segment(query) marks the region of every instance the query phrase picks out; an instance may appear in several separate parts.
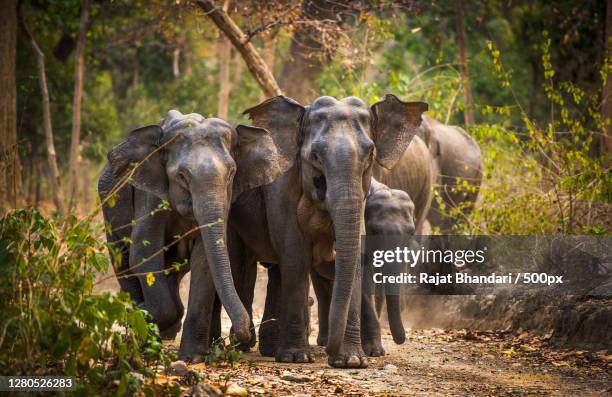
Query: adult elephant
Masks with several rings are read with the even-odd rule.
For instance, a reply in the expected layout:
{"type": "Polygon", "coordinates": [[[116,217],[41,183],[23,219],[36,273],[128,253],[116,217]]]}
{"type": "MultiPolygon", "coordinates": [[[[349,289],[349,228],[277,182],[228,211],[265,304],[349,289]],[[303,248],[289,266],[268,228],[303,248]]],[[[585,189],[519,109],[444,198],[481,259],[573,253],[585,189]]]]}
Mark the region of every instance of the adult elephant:
{"type": "MultiPolygon", "coordinates": [[[[418,131],[418,136],[414,138],[393,169],[389,170],[375,164],[373,174],[385,183],[380,183],[373,179],[369,195],[366,199],[366,233],[373,235],[415,234],[423,235],[431,225],[446,234],[458,220],[441,209],[439,203],[432,199],[434,192],[439,195],[447,209],[460,207],[466,216],[476,199],[481,180],[482,161],[479,147],[465,131],[458,127],[445,125],[423,115],[423,121],[418,131]],[[455,189],[465,179],[471,188],[460,192],[455,189]]],[[[383,289],[366,286],[371,280],[364,279],[364,292],[362,296],[362,343],[367,356],[379,356],[385,353],[380,338],[379,318],[385,300],[387,304],[387,316],[394,341],[399,344],[405,342],[405,333],[402,321],[401,297],[396,294],[384,295],[383,289]],[[371,293],[376,289],[376,309],[374,309],[371,293]]],[[[321,272],[313,272],[312,278],[318,300],[319,324],[318,345],[327,344],[328,320],[332,273],[327,272],[324,265],[321,272]]],[[[278,286],[279,272],[273,265],[268,272],[269,280],[263,321],[277,317],[280,298],[278,286]]],[[[259,350],[264,355],[271,355],[275,351],[279,331],[273,322],[261,327],[259,350]]]]}
{"type": "MultiPolygon", "coordinates": [[[[479,145],[466,131],[459,127],[444,124],[424,114],[418,136],[428,151],[427,156],[429,165],[427,170],[423,167],[410,167],[410,161],[418,163],[419,159],[408,150],[399,162],[400,166],[390,171],[379,169],[375,171],[375,175],[391,188],[403,190],[416,199],[415,204],[419,202],[419,196],[428,201],[426,206],[416,206],[415,218],[418,225],[416,235],[428,233],[427,229],[432,229],[441,234],[451,234],[453,227],[470,213],[477,199],[482,179],[482,157],[479,145]],[[424,191],[420,186],[426,186],[418,182],[429,179],[433,197],[419,193],[424,191]],[[420,168],[420,178],[413,173],[420,168]],[[426,210],[420,212],[419,208],[426,210]]],[[[383,303],[391,304],[392,308],[386,307],[394,340],[401,344],[404,339],[398,336],[403,333],[400,298],[396,296],[384,296],[377,289],[376,304],[376,312],[381,315],[383,303]]],[[[432,249],[445,249],[445,238],[436,238],[432,242],[422,241],[432,249]]],[[[439,272],[451,272],[455,270],[453,266],[440,265],[439,272]]],[[[441,290],[447,293],[466,293],[455,289],[441,290]]]]}
{"type": "Polygon", "coordinates": [[[247,342],[252,339],[249,315],[241,303],[233,282],[227,248],[225,244],[227,218],[231,201],[249,189],[271,182],[286,169],[269,132],[263,129],[239,125],[235,130],[225,121],[215,118],[207,119],[198,114],[184,114],[172,109],[158,125],[151,125],[132,131],[125,141],[110,150],[107,163],[99,180],[99,194],[104,203],[103,214],[108,225],[107,240],[120,255],[120,261],[111,255],[121,288],[131,294],[132,298],[151,314],[164,337],[173,338],[180,328],[183,310],[178,291],[178,285],[187,268],[165,275],[169,263],[191,259],[191,267],[204,267],[208,261],[216,290],[233,323],[235,333],[240,341],[247,342]],[[128,182],[123,187],[119,185],[126,177],[128,182]]]}
{"type": "MultiPolygon", "coordinates": [[[[329,319],[335,325],[329,329],[326,348],[329,364],[336,367],[366,367],[367,360],[361,345],[360,331],[361,283],[360,238],[364,231],[364,201],[369,189],[374,162],[391,169],[415,136],[427,105],[421,102],[404,102],[390,94],[370,107],[354,96],[339,100],[326,96],[317,99],[307,107],[283,96],[272,98],[246,111],[254,125],[270,130],[281,155],[293,166],[273,183],[243,195],[232,205],[229,227],[235,230],[245,250],[253,253],[256,260],[280,265],[280,294],[279,339],[275,354],[277,362],[310,362],[312,358],[306,332],[309,278],[310,268],[328,262],[335,257],[335,276],[332,290],[329,319]]],[[[197,316],[197,308],[210,304],[210,299],[190,295],[187,317],[197,316]]],[[[183,354],[186,359],[199,348],[206,348],[204,340],[200,340],[183,354]]]]}
{"type": "MultiPolygon", "coordinates": [[[[427,228],[435,228],[442,233],[452,233],[452,227],[460,220],[450,211],[457,208],[463,216],[467,216],[476,201],[482,177],[482,157],[478,144],[461,128],[444,124],[424,115],[418,133],[393,169],[389,170],[375,165],[373,173],[380,182],[373,179],[371,191],[366,201],[366,231],[368,235],[420,235],[425,233],[427,228]],[[467,183],[468,188],[460,188],[463,180],[467,183]],[[432,192],[440,198],[433,200],[432,192]]],[[[379,356],[385,353],[380,338],[380,315],[384,301],[387,305],[387,316],[394,341],[400,345],[406,340],[402,317],[401,297],[396,294],[384,294],[384,288],[372,288],[370,280],[364,279],[364,292],[362,296],[362,342],[368,356],[379,356]],[[376,311],[370,293],[376,290],[376,311]]],[[[328,323],[327,315],[329,296],[328,275],[313,274],[313,282],[319,303],[319,322],[320,330],[317,343],[324,346],[328,323]]],[[[268,341],[263,340],[263,348],[267,347],[268,341]]],[[[364,269],[365,274],[372,269],[364,269]]]]}
{"type": "Polygon", "coordinates": [[[427,216],[428,222],[442,234],[450,234],[454,226],[463,218],[469,215],[477,199],[482,179],[483,162],[480,147],[472,137],[463,129],[457,126],[446,125],[432,118],[424,116],[420,134],[428,146],[436,168],[435,191],[439,198],[432,201],[432,207],[427,216]],[[460,187],[464,182],[468,185],[460,187]]]}

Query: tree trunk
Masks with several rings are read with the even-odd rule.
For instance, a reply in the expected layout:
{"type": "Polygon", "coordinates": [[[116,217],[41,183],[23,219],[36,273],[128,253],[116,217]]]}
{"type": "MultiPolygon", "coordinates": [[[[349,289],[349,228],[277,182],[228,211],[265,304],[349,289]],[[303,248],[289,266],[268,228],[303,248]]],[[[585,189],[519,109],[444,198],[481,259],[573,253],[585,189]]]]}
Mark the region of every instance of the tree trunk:
{"type": "MultiPolygon", "coordinates": [[[[276,46],[276,42],[277,36],[279,29],[275,29],[268,32],[263,35],[263,58],[271,73],[274,75],[275,54],[276,46]]],[[[264,101],[267,97],[263,91],[260,96],[260,101],[264,101]]]]}
{"type": "MultiPolygon", "coordinates": [[[[221,32],[219,32],[218,44],[219,64],[219,86],[218,109],[217,114],[219,118],[227,119],[230,89],[230,72],[231,50],[231,44],[227,37],[221,32]]],[[[229,0],[225,0],[223,6],[223,12],[227,12],[229,8],[229,0]]]]}
{"type": "Polygon", "coordinates": [[[219,29],[226,35],[233,45],[240,53],[250,72],[263,90],[270,97],[278,95],[282,93],[274,77],[260,55],[252,44],[250,43],[248,38],[222,8],[217,7],[212,0],[197,0],[196,2],[200,7],[219,29]]]}
{"type": "Polygon", "coordinates": [[[181,49],[179,48],[175,48],[173,52],[173,68],[172,66],[174,80],[175,79],[176,81],[180,76],[180,57],[181,49]]]}
{"type": "MultiPolygon", "coordinates": [[[[608,74],[606,80],[602,93],[602,107],[601,111],[604,119],[609,121],[602,132],[601,147],[601,155],[612,154],[612,79],[610,74],[608,74]]],[[[612,45],[612,0],[607,1],[606,15],[604,60],[608,59],[611,55],[612,45]]]]}
{"type": "MultiPolygon", "coordinates": [[[[33,47],[37,62],[37,67],[42,99],[43,123],[47,150],[48,170],[51,184],[54,203],[57,209],[60,214],[65,214],[64,198],[62,193],[60,176],[56,158],[51,118],[50,102],[45,69],[45,59],[44,54],[29,31],[21,14],[19,17],[22,29],[33,47]]],[[[37,185],[37,207],[39,199],[39,188],[37,185]]]]}
{"type": "Polygon", "coordinates": [[[455,0],[454,4],[456,16],[456,30],[457,44],[459,49],[460,67],[460,71],[464,95],[465,108],[464,111],[464,119],[466,127],[474,124],[472,105],[472,97],[469,74],[467,59],[466,38],[464,28],[464,15],[463,0],[455,0]]]}
{"type": "Polygon", "coordinates": [[[82,162],[82,182],[83,200],[82,207],[86,213],[89,211],[91,202],[91,194],[90,190],[91,184],[90,170],[92,166],[92,164],[89,160],[85,158],[82,162]]]}
{"type": "MultiPolygon", "coordinates": [[[[291,43],[289,59],[284,64],[279,81],[280,85],[289,97],[296,99],[298,102],[307,103],[318,96],[315,84],[316,78],[323,71],[322,52],[322,43],[316,39],[317,32],[314,27],[306,25],[305,27],[299,27],[295,32],[291,43]]],[[[317,0],[304,0],[302,8],[305,19],[316,21],[337,19],[335,13],[334,6],[342,5],[343,1],[317,0]]]]}
{"type": "Polygon", "coordinates": [[[1,1],[0,6],[0,13],[3,17],[4,25],[0,32],[0,153],[2,160],[0,160],[0,215],[4,214],[11,206],[16,208],[21,195],[21,169],[17,141],[16,104],[16,46],[17,10],[15,1],[1,1]]]}
{"type": "Polygon", "coordinates": [[[78,172],[78,167],[80,151],[81,110],[81,106],[83,90],[83,85],[84,65],[83,61],[86,42],[86,36],[89,24],[91,0],[83,0],[81,4],[81,9],[80,22],[75,57],[75,73],[73,103],[71,141],[69,171],[70,208],[73,208],[79,193],[78,172]]]}

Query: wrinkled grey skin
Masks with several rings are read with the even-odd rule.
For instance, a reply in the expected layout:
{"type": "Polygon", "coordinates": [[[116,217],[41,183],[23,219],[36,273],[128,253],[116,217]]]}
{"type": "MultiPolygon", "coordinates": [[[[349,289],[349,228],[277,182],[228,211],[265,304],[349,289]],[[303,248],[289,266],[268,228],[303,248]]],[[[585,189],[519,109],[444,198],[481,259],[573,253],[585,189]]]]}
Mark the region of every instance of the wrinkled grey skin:
{"type": "MultiPolygon", "coordinates": [[[[427,105],[423,103],[405,103],[389,95],[369,109],[359,98],[351,97],[339,100],[329,97],[320,97],[307,108],[286,97],[276,97],[246,111],[256,126],[265,128],[271,132],[281,153],[293,166],[271,184],[244,194],[233,204],[230,219],[230,228],[236,230],[247,251],[253,251],[255,260],[279,265],[279,291],[278,344],[274,350],[277,362],[310,362],[312,358],[307,338],[308,277],[311,267],[317,268],[333,261],[335,248],[335,274],[331,297],[329,320],[334,326],[329,329],[326,351],[330,365],[338,367],[366,367],[367,359],[361,345],[360,328],[361,288],[360,237],[366,229],[363,220],[365,198],[369,189],[374,162],[392,168],[416,134],[427,105]]],[[[201,307],[211,300],[202,299],[197,306],[201,307]]],[[[259,330],[266,334],[267,322],[259,330]]]]}
{"type": "MultiPolygon", "coordinates": [[[[400,235],[409,236],[414,234],[415,230],[414,214],[415,206],[409,195],[401,190],[391,189],[372,178],[369,194],[366,199],[365,210],[365,217],[366,231],[368,235],[400,235]]],[[[382,346],[379,317],[375,309],[373,298],[374,285],[372,279],[372,269],[364,267],[363,271],[361,309],[361,338],[364,351],[370,357],[383,356],[385,352],[382,346]]],[[[319,332],[317,340],[317,345],[324,345],[327,337],[329,304],[331,281],[327,275],[312,273],[313,284],[318,300],[319,332]]],[[[396,343],[403,343],[405,339],[405,333],[401,319],[401,312],[399,308],[399,295],[386,295],[389,322],[393,337],[396,343]]]]}
{"type": "MultiPolygon", "coordinates": [[[[459,127],[446,125],[424,115],[418,135],[428,150],[427,155],[421,151],[410,154],[411,146],[399,164],[405,169],[396,167],[390,172],[383,170],[376,170],[375,175],[391,188],[405,190],[415,201],[415,220],[417,224],[416,235],[426,234],[428,226],[442,234],[450,234],[454,225],[461,220],[448,214],[452,208],[461,208],[462,217],[469,215],[477,198],[482,178],[482,158],[480,148],[467,132],[459,127]],[[423,170],[420,181],[430,180],[430,187],[441,199],[446,209],[441,212],[438,200],[431,196],[420,194],[425,189],[419,189],[419,177],[409,174],[416,169],[407,167],[411,158],[415,160],[417,170],[423,170]],[[466,192],[464,188],[461,192],[452,191],[464,180],[473,187],[473,191],[466,192]],[[429,158],[427,167],[420,161],[425,157],[429,158]],[[427,201],[427,205],[421,205],[421,197],[427,201]]],[[[376,311],[380,315],[385,299],[387,304],[387,312],[393,337],[396,343],[404,343],[401,309],[399,296],[383,296],[380,290],[376,290],[376,311]],[[392,307],[388,307],[391,302],[392,307]]],[[[429,241],[421,241],[425,245],[429,245],[431,249],[444,249],[444,246],[433,247],[429,241]]],[[[449,268],[439,268],[440,272],[454,271],[454,266],[449,268]]],[[[436,239],[436,244],[443,244],[443,239],[436,239]]],[[[461,293],[461,291],[452,290],[445,293],[461,293]]],[[[403,296],[402,302],[407,303],[407,296],[403,296]]]]}
{"type": "Polygon", "coordinates": [[[118,279],[123,290],[128,291],[134,300],[151,313],[164,337],[173,338],[180,327],[183,310],[178,293],[178,284],[187,269],[164,276],[160,271],[171,262],[189,259],[193,274],[191,289],[196,290],[203,287],[194,283],[203,272],[209,272],[215,286],[206,286],[207,291],[218,291],[220,300],[231,318],[235,333],[240,341],[249,342],[252,338],[249,314],[244,307],[234,286],[227,247],[225,243],[227,218],[231,200],[245,191],[270,182],[286,169],[280,165],[276,147],[268,131],[259,128],[240,126],[234,129],[226,122],[217,118],[206,119],[198,114],[184,114],[172,109],[160,124],[140,128],[130,133],[126,141],[114,147],[108,154],[108,162],[99,180],[99,193],[103,201],[118,182],[132,170],[132,165],[140,163],[126,185],[119,192],[114,206],[103,205],[104,220],[112,227],[106,238],[122,253],[121,263],[114,263],[117,272],[144,274],[154,272],[156,280],[150,287],[144,275],[118,279]],[[183,239],[161,255],[153,255],[182,234],[199,225],[206,225],[183,239]],[[168,200],[171,210],[149,215],[163,200],[168,200]],[[134,243],[129,247],[119,240],[128,235],[134,243]],[[139,220],[134,226],[129,225],[132,219],[139,220]],[[152,257],[142,264],[142,259],[152,257]]]}
{"type": "MultiPolygon", "coordinates": [[[[458,127],[444,125],[424,115],[423,121],[418,133],[395,167],[391,171],[375,165],[373,174],[394,189],[373,181],[373,187],[378,187],[379,194],[370,194],[366,200],[366,229],[369,234],[392,235],[403,228],[404,232],[399,234],[410,235],[408,224],[414,223],[412,230],[418,235],[424,234],[428,226],[437,227],[443,233],[449,233],[452,227],[458,220],[444,214],[438,210],[438,203],[432,199],[432,189],[441,196],[447,209],[458,205],[467,216],[472,207],[461,205],[476,202],[481,179],[482,161],[479,147],[465,131],[458,127]],[[465,180],[476,189],[468,194],[452,192],[452,188],[461,180],[465,180]],[[414,210],[412,214],[403,213],[403,217],[398,211],[403,205],[406,211],[414,210]],[[397,196],[400,200],[396,202],[392,196],[397,196]],[[367,211],[368,207],[378,211],[367,211]]],[[[401,344],[406,339],[401,317],[400,297],[393,295],[384,296],[377,288],[376,301],[377,316],[372,314],[372,297],[365,293],[362,297],[362,343],[365,351],[370,357],[385,354],[380,341],[379,316],[385,301],[387,301],[387,313],[394,342],[401,344]]],[[[319,304],[320,333],[316,343],[323,346],[326,342],[328,305],[320,303],[329,301],[329,280],[314,273],[312,277],[319,304]]],[[[271,267],[268,273],[269,279],[264,321],[275,316],[278,297],[277,281],[277,269],[271,267]]],[[[269,356],[275,347],[278,331],[271,325],[262,328],[260,332],[260,352],[269,356]]],[[[364,283],[369,281],[365,276],[364,283]]]]}
{"type": "Polygon", "coordinates": [[[473,140],[466,131],[459,127],[446,125],[424,115],[420,134],[428,145],[436,168],[436,193],[441,197],[444,204],[447,208],[444,212],[440,211],[438,201],[434,199],[427,218],[432,227],[438,227],[441,234],[450,234],[453,226],[460,220],[455,217],[449,216],[448,212],[450,208],[460,208],[464,217],[470,213],[477,198],[482,180],[482,172],[483,166],[481,150],[477,143],[473,140]],[[475,187],[474,191],[466,192],[453,191],[455,187],[465,180],[471,186],[475,187]]]}

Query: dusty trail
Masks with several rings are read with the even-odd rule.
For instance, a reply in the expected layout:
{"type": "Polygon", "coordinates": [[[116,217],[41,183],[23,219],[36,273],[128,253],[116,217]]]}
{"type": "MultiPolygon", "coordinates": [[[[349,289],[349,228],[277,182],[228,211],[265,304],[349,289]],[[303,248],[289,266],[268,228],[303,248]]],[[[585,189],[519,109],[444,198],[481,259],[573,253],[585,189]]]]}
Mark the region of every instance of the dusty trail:
{"type": "MultiPolygon", "coordinates": [[[[408,330],[406,343],[396,346],[387,330],[383,330],[383,343],[387,356],[370,359],[370,368],[357,370],[334,369],[328,366],[323,348],[316,346],[317,327],[316,308],[311,314],[312,331],[310,341],[316,360],[315,364],[278,364],[273,359],[260,356],[256,349],[243,355],[233,369],[226,365],[210,366],[203,364],[190,365],[189,370],[201,374],[204,383],[214,385],[220,392],[233,391],[241,395],[254,395],[287,396],[303,395],[423,396],[612,396],[612,352],[594,352],[557,350],[548,346],[547,338],[527,334],[513,335],[503,332],[483,332],[453,331],[437,329],[408,330]]],[[[256,325],[260,321],[265,298],[266,272],[259,270],[253,311],[256,325]]],[[[186,376],[169,376],[159,373],[158,382],[177,382],[185,395],[190,395],[194,382],[193,373],[186,376]]],[[[182,282],[181,294],[186,304],[189,282],[188,278],[182,282]]],[[[223,331],[226,336],[231,323],[225,314],[222,319],[223,331]]],[[[117,284],[112,280],[99,289],[103,290],[117,290],[117,284]]],[[[175,341],[166,342],[168,349],[178,350],[180,335],[175,341]]]]}
{"type": "Polygon", "coordinates": [[[383,396],[388,395],[427,396],[595,396],[612,395],[612,363],[610,355],[576,351],[564,352],[549,349],[544,341],[526,334],[516,337],[502,333],[471,333],[463,331],[425,330],[408,331],[407,342],[399,346],[394,344],[390,336],[385,334],[383,342],[388,354],[384,357],[372,358],[368,369],[342,370],[328,367],[323,348],[315,347],[315,364],[279,364],[254,352],[245,353],[236,368],[220,367],[215,368],[201,364],[189,367],[206,375],[205,382],[212,383],[223,390],[233,383],[251,395],[287,396],[292,395],[350,395],[383,396]]]}

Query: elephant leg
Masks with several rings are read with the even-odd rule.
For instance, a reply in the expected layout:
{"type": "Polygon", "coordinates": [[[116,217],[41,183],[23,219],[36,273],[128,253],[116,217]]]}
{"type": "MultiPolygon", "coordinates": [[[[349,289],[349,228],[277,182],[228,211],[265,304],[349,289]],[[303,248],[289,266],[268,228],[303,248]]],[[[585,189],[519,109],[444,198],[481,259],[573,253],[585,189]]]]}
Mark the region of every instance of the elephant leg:
{"type": "Polygon", "coordinates": [[[167,277],[162,273],[164,269],[164,255],[158,255],[159,251],[164,247],[168,213],[165,211],[146,216],[158,206],[159,199],[143,193],[136,197],[135,203],[138,210],[136,217],[144,216],[134,228],[132,234],[132,244],[130,248],[130,268],[133,273],[139,274],[138,278],[143,294],[143,304],[140,306],[152,315],[153,320],[158,326],[161,332],[174,326],[180,319],[167,277]]]}
{"type": "Polygon", "coordinates": [[[361,302],[361,340],[364,351],[368,356],[372,357],[383,356],[385,352],[382,346],[379,316],[376,312],[375,301],[376,290],[379,285],[373,282],[373,266],[365,266],[361,268],[363,272],[362,279],[361,302]]]}
{"type": "MultiPolygon", "coordinates": [[[[183,317],[185,310],[183,303],[180,296],[180,285],[181,281],[187,272],[188,268],[182,268],[177,271],[172,271],[166,276],[171,295],[177,312],[177,318],[175,324],[162,331],[160,329],[160,336],[166,340],[174,340],[179,331],[181,330],[183,317]]],[[[178,263],[182,263],[184,259],[187,259],[188,253],[186,252],[182,254],[177,254],[177,250],[171,249],[166,255],[165,264],[178,263]]]]}
{"type": "Polygon", "coordinates": [[[333,286],[333,281],[321,276],[314,268],[311,272],[311,277],[318,305],[318,310],[319,330],[317,338],[317,346],[326,346],[329,328],[329,311],[331,302],[331,298],[333,286]]]}
{"type": "MultiPolygon", "coordinates": [[[[132,225],[128,224],[134,217],[134,189],[131,185],[127,184],[118,191],[115,195],[115,205],[111,207],[107,204],[103,205],[102,210],[104,218],[108,228],[106,232],[107,241],[110,253],[110,260],[116,274],[125,275],[129,272],[130,259],[130,249],[123,239],[131,237],[132,231],[132,225]]],[[[118,281],[121,291],[129,293],[131,298],[138,304],[142,304],[144,300],[142,289],[140,283],[136,277],[123,277],[119,276],[118,281]]],[[[108,165],[104,169],[99,180],[98,189],[101,200],[105,200],[108,194],[118,183],[108,165]]]]}
{"type": "MultiPolygon", "coordinates": [[[[236,347],[240,350],[246,352],[256,345],[257,338],[253,322],[252,307],[254,296],[254,291],[257,274],[256,262],[253,256],[248,253],[243,243],[235,233],[231,230],[227,232],[230,236],[228,248],[230,256],[230,261],[232,268],[232,275],[237,292],[240,299],[248,313],[250,320],[251,340],[246,343],[238,343],[236,347]]],[[[229,333],[233,335],[233,326],[229,333]]]]}
{"type": "Polygon", "coordinates": [[[212,315],[210,335],[210,339],[211,343],[217,341],[222,338],[221,321],[221,309],[222,305],[218,295],[215,293],[213,309],[212,310],[212,315]]]}
{"type": "Polygon", "coordinates": [[[280,315],[281,285],[280,265],[266,264],[268,276],[266,298],[262,322],[259,329],[259,350],[262,356],[274,357],[279,343],[279,324],[278,320],[280,315]]]}
{"type": "Polygon", "coordinates": [[[213,307],[215,302],[215,289],[212,277],[205,256],[203,245],[200,238],[198,238],[192,252],[191,269],[191,277],[189,295],[188,307],[183,334],[181,340],[179,351],[179,358],[186,361],[199,362],[203,360],[203,354],[209,350],[213,307]]]}
{"type": "Polygon", "coordinates": [[[301,363],[314,362],[310,349],[307,332],[308,321],[306,318],[308,301],[310,265],[312,261],[312,248],[306,249],[303,238],[298,230],[293,230],[287,238],[281,258],[281,294],[280,341],[275,357],[277,362],[292,362],[301,363]]]}
{"type": "MultiPolygon", "coordinates": [[[[135,277],[128,277],[126,278],[119,276],[118,281],[121,291],[128,292],[132,300],[138,304],[142,304],[144,301],[144,295],[139,280],[135,277]]],[[[111,262],[116,270],[116,273],[122,274],[124,272],[129,271],[129,248],[121,244],[121,264],[115,264],[114,262],[113,255],[111,255],[111,262]]],[[[112,237],[108,237],[109,244],[112,237]]],[[[118,244],[113,244],[114,247],[118,247],[118,244]]]]}
{"type": "Polygon", "coordinates": [[[376,285],[375,290],[374,302],[375,306],[376,313],[379,319],[381,316],[385,302],[384,287],[380,285],[376,285]]]}
{"type": "Polygon", "coordinates": [[[361,296],[361,340],[364,351],[368,356],[373,357],[384,356],[385,352],[382,344],[379,318],[376,312],[373,291],[367,291],[363,290],[361,296]]]}
{"type": "Polygon", "coordinates": [[[362,266],[357,266],[355,277],[353,281],[353,288],[350,301],[347,324],[342,345],[338,354],[333,356],[328,356],[328,362],[330,366],[341,368],[363,368],[367,367],[369,363],[361,344],[360,321],[361,312],[362,266]]]}

